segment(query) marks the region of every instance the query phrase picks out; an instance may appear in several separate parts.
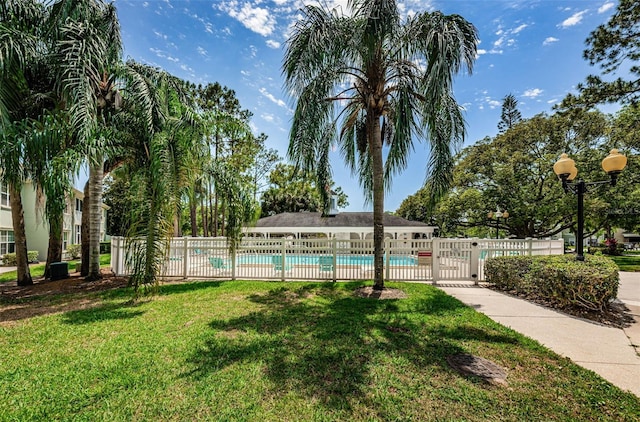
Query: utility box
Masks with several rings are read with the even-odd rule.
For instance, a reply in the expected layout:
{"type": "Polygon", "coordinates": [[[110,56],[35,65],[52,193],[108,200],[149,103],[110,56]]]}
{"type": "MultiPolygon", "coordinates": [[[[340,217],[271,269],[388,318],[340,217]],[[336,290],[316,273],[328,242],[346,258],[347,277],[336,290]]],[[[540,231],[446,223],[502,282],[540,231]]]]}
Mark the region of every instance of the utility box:
{"type": "Polygon", "coordinates": [[[50,268],[51,278],[52,281],[57,280],[64,279],[69,277],[68,268],[68,262],[55,262],[50,264],[50,268]]]}

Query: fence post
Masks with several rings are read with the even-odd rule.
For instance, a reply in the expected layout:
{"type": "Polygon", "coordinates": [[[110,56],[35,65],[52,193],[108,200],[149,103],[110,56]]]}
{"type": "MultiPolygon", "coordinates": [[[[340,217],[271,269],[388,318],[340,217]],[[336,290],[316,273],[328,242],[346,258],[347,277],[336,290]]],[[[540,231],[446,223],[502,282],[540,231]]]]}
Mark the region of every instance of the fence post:
{"type": "Polygon", "coordinates": [[[433,284],[436,285],[439,278],[440,254],[440,242],[439,238],[433,238],[432,245],[432,276],[433,284]]]}
{"type": "Polygon", "coordinates": [[[390,239],[385,237],[384,240],[385,261],[385,277],[384,275],[385,280],[389,281],[389,275],[390,271],[389,267],[390,259],[390,239]]]}
{"type": "Polygon", "coordinates": [[[116,276],[120,275],[119,267],[120,243],[119,241],[120,237],[111,237],[111,250],[112,252],[110,262],[111,267],[116,276]]]}
{"type": "Polygon", "coordinates": [[[470,259],[470,275],[473,280],[475,285],[478,285],[479,281],[479,261],[480,257],[479,246],[479,238],[473,238],[471,242],[470,259]]]}
{"type": "MultiPolygon", "coordinates": [[[[235,243],[233,249],[232,247],[231,262],[231,268],[232,272],[231,277],[234,282],[236,279],[236,259],[237,255],[236,252],[239,245],[235,243]]],[[[233,242],[236,242],[235,239],[233,242]]],[[[242,240],[240,240],[241,244],[242,240]]]]}
{"type": "Polygon", "coordinates": [[[282,245],[281,252],[282,250],[282,257],[281,276],[281,281],[285,282],[285,272],[286,252],[286,240],[283,236],[281,239],[282,245]]]}
{"type": "Polygon", "coordinates": [[[183,278],[186,279],[188,278],[189,261],[188,244],[188,237],[183,237],[183,278]]]}
{"type": "Polygon", "coordinates": [[[337,240],[335,237],[331,239],[332,252],[333,262],[333,282],[337,282],[337,240]]]}

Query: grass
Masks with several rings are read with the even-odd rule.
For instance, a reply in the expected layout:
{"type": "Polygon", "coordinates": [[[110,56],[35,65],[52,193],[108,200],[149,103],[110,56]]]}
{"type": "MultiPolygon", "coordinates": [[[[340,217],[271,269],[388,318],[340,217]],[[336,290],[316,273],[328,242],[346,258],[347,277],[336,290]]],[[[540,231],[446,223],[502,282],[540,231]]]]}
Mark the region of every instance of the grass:
{"type": "MultiPolygon", "coordinates": [[[[45,266],[44,262],[39,264],[34,264],[30,265],[30,273],[33,278],[40,277],[44,275],[45,266]]],[[[13,270],[5,273],[0,274],[0,283],[14,281],[17,279],[17,271],[13,270]]],[[[100,263],[101,267],[109,266],[110,264],[111,254],[100,254],[100,263]]],[[[74,261],[69,261],[69,271],[71,272],[74,270],[75,264],[80,261],[76,260],[74,261]]]]}
{"type": "Polygon", "coordinates": [[[0,398],[0,420],[241,420],[245,421],[296,420],[332,421],[411,420],[589,420],[636,421],[640,415],[640,400],[527,338],[496,323],[430,285],[389,283],[389,287],[402,288],[410,297],[403,300],[378,300],[353,297],[353,291],[360,283],[293,283],[236,281],[232,282],[204,282],[164,285],[155,299],[132,304],[129,289],[0,303],[0,398]],[[474,353],[508,369],[507,387],[490,385],[475,377],[466,377],[449,368],[445,357],[459,353],[474,353]],[[10,317],[10,307],[45,309],[50,302],[67,307],[66,311],[22,319],[10,317]]]}
{"type": "Polygon", "coordinates": [[[634,254],[628,254],[618,256],[614,255],[609,256],[618,266],[620,271],[640,272],[640,255],[634,254]]]}

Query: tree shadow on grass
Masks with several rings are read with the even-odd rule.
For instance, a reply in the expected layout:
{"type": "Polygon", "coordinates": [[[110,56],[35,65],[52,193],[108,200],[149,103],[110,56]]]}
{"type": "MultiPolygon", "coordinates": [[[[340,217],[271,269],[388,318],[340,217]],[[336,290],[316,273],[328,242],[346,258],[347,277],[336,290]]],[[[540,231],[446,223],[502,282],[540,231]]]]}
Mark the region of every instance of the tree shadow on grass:
{"type": "MultiPolygon", "coordinates": [[[[413,364],[423,367],[434,366],[447,369],[446,356],[465,352],[461,342],[472,340],[507,343],[518,342],[514,337],[485,332],[481,329],[470,327],[452,327],[437,323],[440,313],[469,310],[464,304],[437,291],[429,296],[412,300],[379,300],[353,297],[351,284],[345,289],[332,284],[311,284],[296,288],[287,286],[275,288],[264,294],[252,294],[247,300],[265,306],[261,310],[227,320],[217,319],[210,322],[211,333],[204,343],[187,361],[193,369],[184,376],[201,379],[242,362],[263,362],[264,373],[272,386],[274,395],[282,395],[291,392],[317,401],[329,409],[345,411],[351,409],[353,400],[376,408],[369,390],[371,384],[376,382],[371,372],[388,355],[401,356],[413,364]]],[[[385,410],[379,408],[382,417],[385,410]]]]}
{"type": "Polygon", "coordinates": [[[122,320],[135,318],[144,314],[144,311],[134,309],[142,304],[139,302],[127,301],[125,302],[114,302],[92,307],[87,309],[75,310],[64,313],[63,319],[62,323],[73,325],[78,325],[113,320],[122,320]]]}

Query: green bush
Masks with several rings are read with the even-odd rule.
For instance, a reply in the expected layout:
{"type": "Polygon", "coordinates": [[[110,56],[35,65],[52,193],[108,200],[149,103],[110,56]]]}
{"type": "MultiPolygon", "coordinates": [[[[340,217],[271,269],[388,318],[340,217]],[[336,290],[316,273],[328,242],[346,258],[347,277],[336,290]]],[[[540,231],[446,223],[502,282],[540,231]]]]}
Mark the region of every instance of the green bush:
{"type": "Polygon", "coordinates": [[[81,253],[81,245],[77,244],[72,244],[67,246],[67,253],[72,259],[76,259],[80,257],[81,253]]]}
{"type": "MultiPolygon", "coordinates": [[[[17,265],[16,254],[14,253],[8,253],[3,255],[2,260],[2,264],[5,266],[13,266],[17,265]]],[[[38,259],[39,251],[28,251],[27,254],[28,262],[33,263],[37,263],[38,259]]]]}
{"type": "Polygon", "coordinates": [[[111,243],[110,241],[108,242],[101,242],[100,245],[100,254],[107,254],[111,253],[111,243]]]}
{"type": "Polygon", "coordinates": [[[584,262],[576,261],[574,256],[570,255],[554,256],[512,257],[498,257],[487,260],[485,271],[487,281],[495,284],[497,288],[505,290],[513,290],[546,299],[559,308],[576,306],[600,311],[607,307],[611,301],[616,298],[619,284],[619,278],[617,266],[611,259],[604,256],[586,256],[584,262]]]}
{"type": "Polygon", "coordinates": [[[529,272],[533,259],[531,256],[505,256],[503,257],[497,257],[488,259],[485,264],[485,270],[486,280],[502,290],[515,290],[519,292],[526,291],[525,286],[525,275],[529,272]]]}

